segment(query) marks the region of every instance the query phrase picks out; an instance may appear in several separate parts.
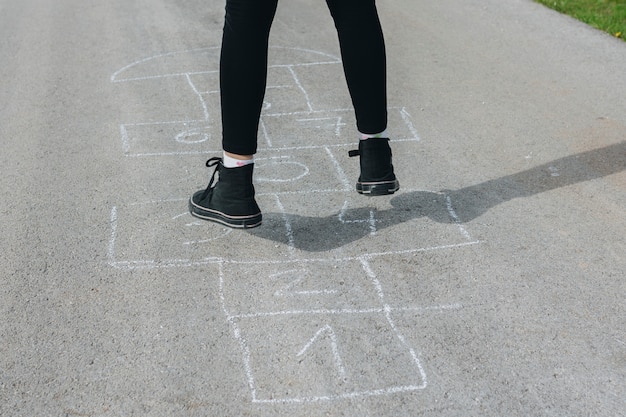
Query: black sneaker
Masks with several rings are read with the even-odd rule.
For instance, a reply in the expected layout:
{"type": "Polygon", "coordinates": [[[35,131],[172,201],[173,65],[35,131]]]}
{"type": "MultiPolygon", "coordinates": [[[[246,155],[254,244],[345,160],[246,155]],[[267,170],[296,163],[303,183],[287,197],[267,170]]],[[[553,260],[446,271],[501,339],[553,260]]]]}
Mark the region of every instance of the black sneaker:
{"type": "Polygon", "coordinates": [[[368,195],[386,195],[395,193],[399,188],[399,183],[395,176],[392,161],[392,154],[388,138],[371,138],[366,140],[359,140],[359,150],[349,151],[349,157],[360,156],[360,175],[356,184],[356,189],[358,193],[368,195]]]}
{"type": "Polygon", "coordinates": [[[189,201],[189,210],[193,216],[206,220],[220,223],[233,228],[253,228],[262,224],[262,214],[254,198],[255,192],[252,180],[254,163],[242,167],[232,168],[223,167],[222,158],[214,157],[207,161],[206,167],[215,167],[207,189],[195,192],[189,201]],[[219,180],[214,184],[216,172],[219,180]]]}

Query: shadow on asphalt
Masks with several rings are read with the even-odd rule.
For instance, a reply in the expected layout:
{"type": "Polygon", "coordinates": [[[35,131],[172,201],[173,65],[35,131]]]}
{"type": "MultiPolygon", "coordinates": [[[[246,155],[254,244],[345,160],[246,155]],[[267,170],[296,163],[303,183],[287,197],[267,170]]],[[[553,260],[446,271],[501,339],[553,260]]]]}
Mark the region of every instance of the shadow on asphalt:
{"type": "MultiPolygon", "coordinates": [[[[417,191],[400,194],[391,199],[392,209],[375,212],[375,226],[377,230],[403,223],[419,217],[427,217],[438,223],[468,222],[480,216],[493,207],[513,199],[526,197],[578,183],[604,177],[626,170],[626,141],[610,146],[562,158],[521,172],[457,190],[443,190],[439,193],[417,191]],[[448,207],[450,203],[457,217],[453,218],[448,207]]],[[[366,206],[324,217],[311,217],[286,214],[291,228],[292,244],[298,249],[311,252],[326,251],[336,249],[369,235],[371,223],[367,221],[373,209],[366,206]]],[[[249,234],[280,243],[289,244],[289,238],[286,233],[284,215],[280,213],[264,213],[264,223],[262,227],[249,230],[249,234]]]]}

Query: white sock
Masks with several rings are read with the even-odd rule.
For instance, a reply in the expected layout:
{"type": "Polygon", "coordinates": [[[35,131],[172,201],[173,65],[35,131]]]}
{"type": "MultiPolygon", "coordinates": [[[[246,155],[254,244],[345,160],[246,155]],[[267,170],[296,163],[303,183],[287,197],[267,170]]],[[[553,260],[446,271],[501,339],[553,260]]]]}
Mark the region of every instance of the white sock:
{"type": "Polygon", "coordinates": [[[254,158],[253,158],[249,160],[241,160],[228,156],[224,151],[223,156],[223,162],[224,167],[229,168],[233,168],[240,167],[254,163],[254,158]]]}
{"type": "Polygon", "coordinates": [[[360,140],[366,140],[372,138],[389,138],[388,133],[386,128],[383,132],[372,134],[368,134],[360,132],[359,133],[360,140]]]}

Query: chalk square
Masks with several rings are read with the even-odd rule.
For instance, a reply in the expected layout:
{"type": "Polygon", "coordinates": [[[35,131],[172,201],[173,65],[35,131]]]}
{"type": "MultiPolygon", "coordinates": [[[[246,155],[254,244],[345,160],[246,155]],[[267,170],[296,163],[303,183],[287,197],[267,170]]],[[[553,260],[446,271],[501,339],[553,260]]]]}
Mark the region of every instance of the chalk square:
{"type": "Polygon", "coordinates": [[[327,401],[345,398],[365,397],[420,390],[426,387],[426,375],[414,350],[403,342],[403,337],[391,326],[383,314],[348,314],[344,315],[306,315],[282,317],[242,318],[231,320],[239,336],[238,340],[242,348],[244,362],[254,402],[263,403],[294,403],[327,401]]]}
{"type": "Polygon", "coordinates": [[[340,191],[312,191],[308,193],[259,194],[257,199],[263,211],[263,226],[247,230],[234,230],[220,224],[197,219],[189,214],[186,199],[179,199],[138,203],[113,208],[111,214],[111,237],[109,245],[109,260],[114,265],[152,265],[156,267],[166,265],[194,265],[223,260],[260,263],[355,259],[364,256],[372,258],[402,254],[408,255],[463,246],[476,243],[462,225],[456,223],[446,208],[445,196],[426,192],[414,192],[373,199],[362,197],[354,192],[340,191]]]}
{"type": "Polygon", "coordinates": [[[219,258],[210,250],[211,244],[227,238],[234,231],[225,227],[206,227],[207,223],[193,217],[189,214],[187,198],[162,201],[152,201],[121,206],[114,206],[111,211],[111,234],[108,250],[109,263],[113,266],[132,268],[153,268],[198,265],[218,262],[219,258]],[[151,215],[145,216],[148,211],[151,215]]]}
{"type": "MultiPolygon", "coordinates": [[[[347,148],[328,148],[326,149],[265,149],[260,151],[255,158],[254,179],[257,193],[262,194],[273,194],[296,193],[324,191],[352,190],[356,177],[346,175],[345,169],[351,167],[356,170],[358,161],[348,159],[347,148]]],[[[276,200],[272,199],[271,208],[276,204],[276,200]]]]}
{"type": "MultiPolygon", "coordinates": [[[[353,109],[347,109],[314,111],[291,113],[279,113],[267,111],[262,114],[259,135],[259,146],[263,148],[320,148],[326,146],[337,146],[344,145],[356,147],[358,143],[358,137],[355,118],[353,109]]],[[[389,134],[391,140],[414,141],[419,141],[419,136],[412,124],[410,116],[404,108],[390,108],[388,112],[389,134]]]]}
{"type": "MultiPolygon", "coordinates": [[[[193,93],[205,96],[210,94],[219,97],[220,85],[219,74],[218,70],[213,72],[202,72],[185,74],[185,78],[186,78],[190,87],[192,87],[193,93]]],[[[209,111],[216,115],[219,115],[219,101],[212,101],[209,111]]],[[[191,99],[194,96],[190,95],[191,99]]]]}
{"type": "Polygon", "coordinates": [[[219,138],[218,131],[215,126],[205,120],[190,120],[178,122],[162,122],[129,124],[121,125],[120,129],[121,133],[123,150],[127,156],[158,156],[213,153],[220,152],[219,138]]]}
{"type": "Polygon", "coordinates": [[[276,67],[272,67],[268,69],[267,83],[263,106],[263,113],[283,114],[282,113],[288,114],[296,112],[305,112],[310,111],[307,101],[307,92],[301,89],[298,85],[297,81],[294,77],[293,67],[289,66],[280,66],[276,67]]]}
{"type": "Polygon", "coordinates": [[[294,78],[297,79],[298,85],[306,95],[307,102],[311,110],[316,111],[336,109],[345,109],[351,107],[351,101],[344,74],[343,66],[337,62],[328,62],[315,65],[298,66],[293,68],[294,78]],[[319,80],[323,80],[322,84],[319,80]]]}
{"type": "Polygon", "coordinates": [[[325,146],[342,145],[354,143],[358,144],[358,137],[356,131],[356,124],[352,110],[339,110],[335,111],[302,112],[290,114],[263,113],[261,118],[260,141],[264,148],[320,148],[325,146]]]}
{"type": "Polygon", "coordinates": [[[128,82],[117,84],[117,89],[119,89],[121,113],[125,115],[122,123],[126,124],[133,123],[142,123],[165,122],[193,120],[207,120],[206,113],[210,113],[210,118],[219,120],[219,101],[215,101],[210,98],[206,99],[215,103],[207,103],[206,112],[202,102],[205,98],[201,98],[196,88],[186,76],[182,75],[171,77],[152,78],[136,82],[128,82]]]}
{"type": "Polygon", "coordinates": [[[472,269],[474,245],[469,245],[455,247],[451,250],[442,250],[408,254],[399,254],[388,257],[374,257],[368,260],[369,267],[385,290],[385,302],[396,314],[404,311],[419,314],[427,314],[458,310],[463,308],[464,301],[477,296],[481,289],[476,289],[476,284],[468,275],[461,273],[472,269]]]}
{"type": "Polygon", "coordinates": [[[330,313],[380,311],[382,307],[374,286],[358,260],[338,260],[292,261],[287,260],[263,264],[261,268],[258,263],[225,263],[223,267],[223,278],[220,285],[220,291],[226,313],[231,316],[272,317],[308,313],[325,312],[330,313]]]}
{"type": "Polygon", "coordinates": [[[457,224],[448,209],[445,196],[427,192],[410,192],[372,198],[362,196],[353,191],[337,191],[324,192],[286,193],[263,199],[264,226],[250,230],[250,234],[286,247],[291,257],[313,259],[341,259],[365,256],[385,256],[403,253],[412,253],[442,249],[470,243],[473,239],[462,225],[457,224]]]}

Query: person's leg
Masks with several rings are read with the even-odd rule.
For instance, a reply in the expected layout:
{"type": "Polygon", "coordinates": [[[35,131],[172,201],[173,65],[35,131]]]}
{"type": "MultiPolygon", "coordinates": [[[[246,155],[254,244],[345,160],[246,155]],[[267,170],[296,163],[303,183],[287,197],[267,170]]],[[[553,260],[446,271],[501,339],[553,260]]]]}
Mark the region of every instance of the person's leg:
{"type": "Polygon", "coordinates": [[[220,82],[223,134],[222,138],[223,158],[210,158],[206,166],[215,168],[208,187],[195,193],[188,202],[191,214],[199,218],[219,223],[236,228],[251,228],[261,224],[262,214],[255,200],[255,190],[253,184],[253,157],[257,149],[257,133],[266,85],[268,44],[269,33],[277,5],[277,0],[227,0],[225,21],[220,62],[220,82]],[[218,180],[215,184],[215,173],[219,173],[218,180]]]}
{"type": "Polygon", "coordinates": [[[266,87],[268,44],[270,30],[277,6],[277,0],[227,0],[225,21],[223,34],[220,65],[220,85],[223,133],[222,146],[227,155],[240,159],[249,158],[256,152],[258,126],[266,87]]]}
{"type": "Polygon", "coordinates": [[[375,134],[383,132],[387,126],[386,67],[386,54],[383,34],[374,0],[326,0],[337,29],[346,80],[355,110],[358,131],[367,134],[375,134]]]}
{"type": "Polygon", "coordinates": [[[346,80],[354,107],[360,137],[358,150],[350,151],[349,156],[360,156],[360,164],[361,172],[356,184],[357,192],[368,195],[382,195],[391,194],[399,189],[399,183],[395,175],[392,163],[392,155],[387,134],[386,54],[383,34],[374,0],[326,0],[337,29],[346,80]]]}

